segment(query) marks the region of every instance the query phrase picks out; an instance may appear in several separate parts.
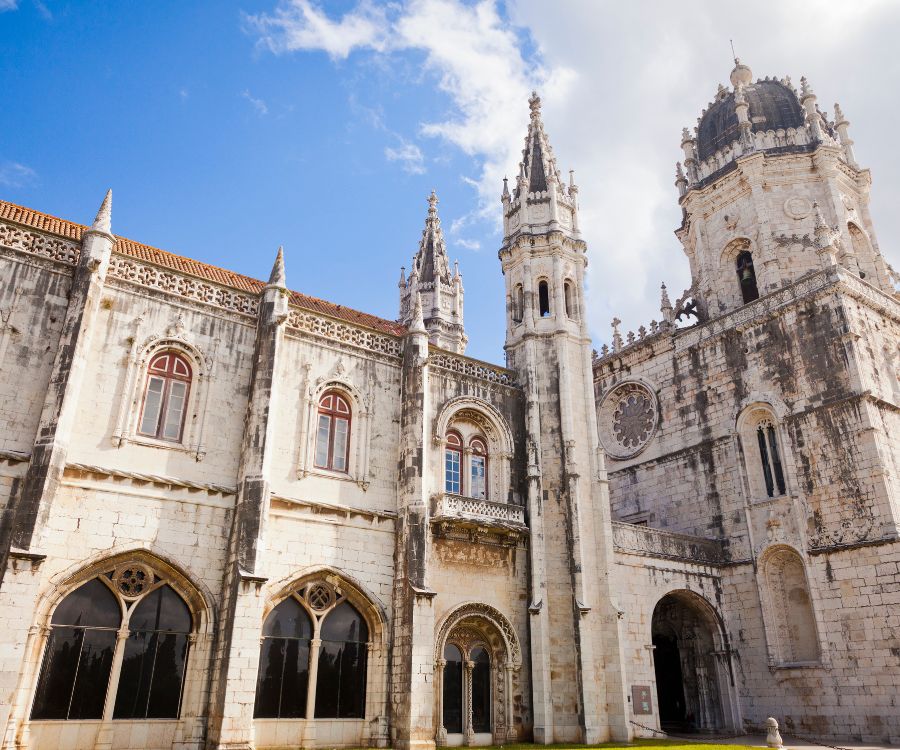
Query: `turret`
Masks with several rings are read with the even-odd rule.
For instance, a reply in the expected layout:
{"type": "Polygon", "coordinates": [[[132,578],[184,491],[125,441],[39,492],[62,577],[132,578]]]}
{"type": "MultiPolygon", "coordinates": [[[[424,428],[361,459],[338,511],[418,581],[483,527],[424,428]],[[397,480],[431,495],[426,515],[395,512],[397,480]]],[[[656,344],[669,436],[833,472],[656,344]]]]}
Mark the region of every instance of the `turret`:
{"type": "Polygon", "coordinates": [[[463,321],[463,302],[464,292],[461,275],[457,263],[451,273],[440,221],[437,210],[438,198],[433,190],[428,199],[428,211],[418,251],[413,258],[409,279],[405,279],[405,268],[401,270],[401,276],[398,284],[400,291],[400,321],[406,326],[412,326],[417,295],[421,298],[423,321],[430,342],[434,345],[456,353],[464,353],[468,339],[465,333],[463,321]]]}

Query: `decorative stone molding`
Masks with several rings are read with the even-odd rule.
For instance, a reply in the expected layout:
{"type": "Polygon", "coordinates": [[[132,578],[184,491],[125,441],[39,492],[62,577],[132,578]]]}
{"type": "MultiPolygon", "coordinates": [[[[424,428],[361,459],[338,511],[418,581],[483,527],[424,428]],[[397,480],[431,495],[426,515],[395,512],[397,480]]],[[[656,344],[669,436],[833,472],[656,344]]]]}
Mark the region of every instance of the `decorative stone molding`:
{"type": "Polygon", "coordinates": [[[725,562],[724,548],[721,541],[612,521],[613,541],[616,551],[666,559],[678,560],[695,564],[716,566],[725,562]]]}
{"type": "Polygon", "coordinates": [[[523,506],[466,497],[452,494],[444,494],[432,497],[432,513],[430,521],[436,535],[465,541],[514,545],[528,534],[523,506]]]}
{"type": "Polygon", "coordinates": [[[510,370],[440,350],[431,349],[428,361],[430,365],[444,369],[493,384],[512,387],[519,387],[515,381],[515,374],[510,370]]]}
{"type": "Polygon", "coordinates": [[[288,330],[312,334],[336,342],[341,343],[397,358],[402,355],[402,342],[400,338],[378,333],[297,308],[291,308],[288,316],[287,325],[288,330]]]}
{"type": "Polygon", "coordinates": [[[434,656],[435,662],[442,658],[443,650],[449,634],[457,625],[470,618],[481,620],[495,628],[502,638],[507,662],[515,669],[521,668],[522,656],[521,648],[517,634],[506,616],[494,607],[485,603],[473,602],[459,604],[446,614],[437,632],[434,656]]]}
{"type": "Polygon", "coordinates": [[[79,463],[67,463],[66,472],[98,475],[105,478],[126,479],[134,483],[156,484],[162,486],[183,489],[204,491],[211,494],[236,495],[236,488],[228,486],[206,483],[199,483],[164,475],[160,475],[126,471],[79,463]]]}
{"type": "Polygon", "coordinates": [[[603,396],[598,409],[599,436],[604,448],[609,456],[616,459],[626,459],[636,456],[646,448],[654,436],[659,424],[659,408],[655,392],[642,382],[631,380],[616,384],[603,396]]]}
{"type": "Polygon", "coordinates": [[[77,263],[81,248],[80,243],[25,229],[16,225],[0,222],[0,246],[26,252],[68,265],[73,266],[77,263]]]}

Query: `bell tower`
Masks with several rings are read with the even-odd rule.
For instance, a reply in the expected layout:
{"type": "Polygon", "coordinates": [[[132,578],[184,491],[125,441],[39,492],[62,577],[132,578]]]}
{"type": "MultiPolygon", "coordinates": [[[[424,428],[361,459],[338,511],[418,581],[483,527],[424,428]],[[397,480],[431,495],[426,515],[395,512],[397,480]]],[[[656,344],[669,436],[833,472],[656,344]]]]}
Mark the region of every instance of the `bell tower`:
{"type": "Polygon", "coordinates": [[[591,359],[591,343],[587,332],[583,275],[587,264],[586,247],[578,227],[577,189],[571,172],[568,186],[562,180],[542,122],[540,98],[534,93],[529,101],[530,120],[516,185],[511,193],[505,179],[502,196],[504,237],[499,256],[505,279],[507,306],[506,360],[526,389],[526,421],[529,525],[531,529],[530,605],[535,742],[598,742],[629,738],[616,611],[606,575],[612,564],[612,541],[604,462],[597,435],[591,359]]]}

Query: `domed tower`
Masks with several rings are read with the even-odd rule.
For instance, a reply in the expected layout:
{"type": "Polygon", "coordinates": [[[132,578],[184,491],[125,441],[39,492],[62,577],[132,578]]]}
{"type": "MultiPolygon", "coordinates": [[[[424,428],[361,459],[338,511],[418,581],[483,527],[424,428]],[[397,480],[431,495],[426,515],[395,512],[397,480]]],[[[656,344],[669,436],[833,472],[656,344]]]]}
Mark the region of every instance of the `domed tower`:
{"type": "Polygon", "coordinates": [[[701,317],[715,317],[791,283],[830,261],[816,246],[816,217],[820,217],[831,231],[837,262],[885,292],[893,293],[889,269],[879,251],[869,211],[870,172],[856,164],[846,118],[836,103],[833,122],[818,106],[817,97],[804,77],[799,93],[788,78],[754,80],[750,68],[736,59],[730,78],[731,88],[720,85],[716,96],[699,118],[694,136],[685,128],[681,137],[685,163],[676,165],[676,183],[683,212],[682,226],[676,231],[690,262],[694,294],[701,317]]]}

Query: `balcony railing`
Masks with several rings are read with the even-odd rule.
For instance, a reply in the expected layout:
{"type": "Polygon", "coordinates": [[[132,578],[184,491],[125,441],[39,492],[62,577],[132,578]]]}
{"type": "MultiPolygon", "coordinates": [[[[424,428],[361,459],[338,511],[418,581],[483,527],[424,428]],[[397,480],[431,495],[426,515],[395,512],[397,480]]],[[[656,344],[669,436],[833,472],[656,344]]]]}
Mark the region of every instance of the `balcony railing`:
{"type": "Polygon", "coordinates": [[[441,494],[433,497],[431,521],[437,535],[453,538],[507,544],[516,542],[527,533],[524,508],[521,506],[452,494],[441,494]]]}
{"type": "Polygon", "coordinates": [[[620,522],[612,522],[614,548],[618,551],[667,559],[674,559],[696,564],[714,565],[726,562],[722,543],[717,540],[677,533],[620,522]]]}

